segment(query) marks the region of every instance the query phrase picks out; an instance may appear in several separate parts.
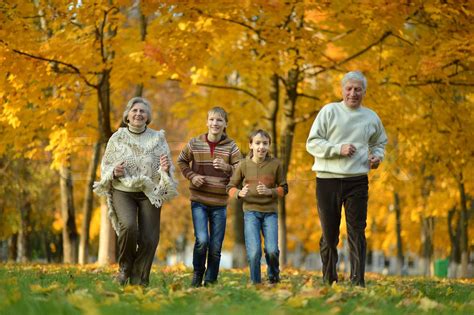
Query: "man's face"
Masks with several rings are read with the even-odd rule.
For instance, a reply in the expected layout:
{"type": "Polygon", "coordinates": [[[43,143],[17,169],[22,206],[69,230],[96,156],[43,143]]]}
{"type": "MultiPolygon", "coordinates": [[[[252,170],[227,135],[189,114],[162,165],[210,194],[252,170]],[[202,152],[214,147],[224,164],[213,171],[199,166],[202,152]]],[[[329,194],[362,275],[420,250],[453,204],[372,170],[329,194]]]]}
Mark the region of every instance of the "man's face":
{"type": "Polygon", "coordinates": [[[363,88],[362,82],[357,80],[350,80],[346,82],[346,83],[343,87],[343,99],[345,104],[349,107],[355,109],[359,107],[360,107],[363,98],[365,94],[365,92],[363,88]]]}

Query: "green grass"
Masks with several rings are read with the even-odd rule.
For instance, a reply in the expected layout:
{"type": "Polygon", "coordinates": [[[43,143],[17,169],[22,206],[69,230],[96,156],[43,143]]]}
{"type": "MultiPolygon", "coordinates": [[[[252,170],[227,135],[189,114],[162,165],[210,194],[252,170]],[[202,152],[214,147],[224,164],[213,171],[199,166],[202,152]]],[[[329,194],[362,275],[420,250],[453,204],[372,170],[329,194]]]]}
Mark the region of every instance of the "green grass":
{"type": "Polygon", "coordinates": [[[127,314],[252,314],[311,314],[316,313],[339,314],[416,314],[420,313],[435,314],[474,314],[474,280],[452,280],[405,277],[385,277],[373,274],[367,274],[367,288],[363,289],[350,286],[345,280],[331,287],[322,284],[320,273],[301,271],[293,269],[285,269],[282,274],[282,282],[277,285],[264,284],[257,286],[250,285],[247,270],[223,270],[220,274],[219,283],[209,288],[190,288],[191,270],[181,266],[153,268],[150,286],[145,289],[133,286],[121,287],[112,280],[116,268],[99,268],[95,266],[84,267],[63,265],[22,265],[8,264],[0,266],[0,314],[110,314],[114,315],[127,314]]]}

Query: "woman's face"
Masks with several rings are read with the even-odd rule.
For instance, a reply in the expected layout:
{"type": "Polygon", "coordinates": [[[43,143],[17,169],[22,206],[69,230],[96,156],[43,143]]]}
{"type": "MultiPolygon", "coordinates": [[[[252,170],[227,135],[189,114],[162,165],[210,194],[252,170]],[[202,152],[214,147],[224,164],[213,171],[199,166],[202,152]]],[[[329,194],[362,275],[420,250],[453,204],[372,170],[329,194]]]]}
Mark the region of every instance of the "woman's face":
{"type": "Polygon", "coordinates": [[[222,135],[224,131],[224,129],[227,125],[224,118],[218,113],[210,113],[208,116],[207,122],[208,132],[209,135],[216,135],[214,136],[222,135]]]}
{"type": "Polygon", "coordinates": [[[134,104],[129,112],[127,117],[130,125],[136,128],[141,128],[145,126],[148,119],[148,115],[147,108],[143,103],[138,103],[134,104]]]}

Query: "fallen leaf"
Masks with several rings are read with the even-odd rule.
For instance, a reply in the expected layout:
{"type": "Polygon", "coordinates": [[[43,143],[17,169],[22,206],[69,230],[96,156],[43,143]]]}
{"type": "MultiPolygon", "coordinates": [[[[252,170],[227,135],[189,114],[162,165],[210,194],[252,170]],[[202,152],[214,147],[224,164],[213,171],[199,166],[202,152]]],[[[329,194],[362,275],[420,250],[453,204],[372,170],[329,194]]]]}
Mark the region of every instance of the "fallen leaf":
{"type": "Polygon", "coordinates": [[[304,307],[308,304],[308,300],[305,298],[301,296],[293,296],[295,297],[290,297],[286,302],[288,306],[295,308],[300,308],[304,307]]]}
{"type": "Polygon", "coordinates": [[[419,308],[423,310],[424,311],[429,311],[435,309],[439,309],[443,307],[443,305],[437,302],[426,297],[424,297],[420,300],[419,304],[419,308]]]}
{"type": "Polygon", "coordinates": [[[342,293],[336,293],[326,300],[326,303],[330,304],[333,303],[343,300],[344,297],[342,293]]]}
{"type": "Polygon", "coordinates": [[[34,293],[49,293],[60,288],[60,284],[56,282],[53,282],[52,284],[46,287],[42,287],[42,286],[38,284],[34,284],[30,285],[30,290],[34,293]]]}

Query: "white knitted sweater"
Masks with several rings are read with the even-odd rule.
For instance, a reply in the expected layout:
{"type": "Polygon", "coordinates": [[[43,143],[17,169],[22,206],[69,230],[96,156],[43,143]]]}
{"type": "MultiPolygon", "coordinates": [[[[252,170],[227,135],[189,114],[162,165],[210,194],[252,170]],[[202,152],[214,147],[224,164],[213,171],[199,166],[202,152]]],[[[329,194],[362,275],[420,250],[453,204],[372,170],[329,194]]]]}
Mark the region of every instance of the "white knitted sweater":
{"type": "Polygon", "coordinates": [[[158,131],[148,128],[141,134],[133,134],[126,128],[120,128],[110,138],[103,157],[101,167],[101,177],[100,181],[94,183],[94,193],[107,197],[108,213],[111,223],[117,234],[119,233],[118,220],[112,200],[112,188],[125,191],[141,191],[147,196],[151,203],[157,207],[161,207],[163,201],[170,200],[178,194],[177,189],[177,183],[174,177],[174,166],[173,166],[169,148],[165,138],[165,134],[163,130],[158,131]],[[125,161],[125,175],[118,179],[113,179],[113,171],[116,166],[125,161]],[[171,165],[168,173],[160,169],[160,155],[167,155],[171,165]]]}

